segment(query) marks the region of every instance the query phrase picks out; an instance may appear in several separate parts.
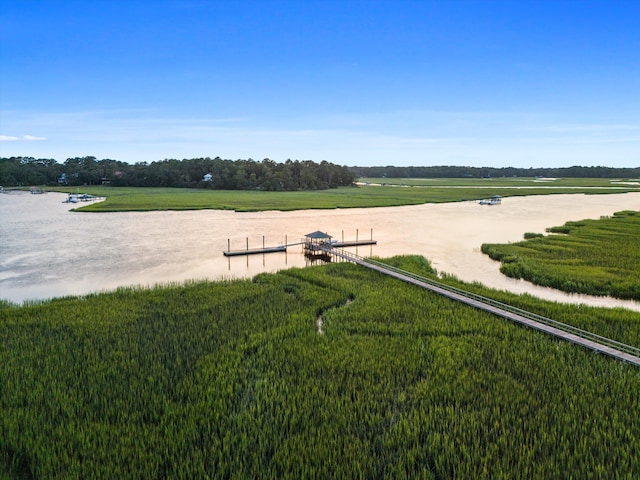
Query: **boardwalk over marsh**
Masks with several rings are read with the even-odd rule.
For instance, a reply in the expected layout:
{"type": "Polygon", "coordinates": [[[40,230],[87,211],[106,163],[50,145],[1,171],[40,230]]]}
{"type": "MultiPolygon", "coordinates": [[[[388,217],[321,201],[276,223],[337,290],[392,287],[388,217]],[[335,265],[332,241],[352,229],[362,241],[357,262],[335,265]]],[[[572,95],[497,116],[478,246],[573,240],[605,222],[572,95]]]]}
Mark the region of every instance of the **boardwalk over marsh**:
{"type": "Polygon", "coordinates": [[[454,300],[543,332],[553,335],[560,339],[580,345],[598,352],[635,365],[640,367],[640,348],[630,346],[554,320],[478,295],[453,287],[429,278],[419,276],[368,258],[359,256],[347,251],[326,245],[324,249],[329,254],[429,290],[454,300]]]}

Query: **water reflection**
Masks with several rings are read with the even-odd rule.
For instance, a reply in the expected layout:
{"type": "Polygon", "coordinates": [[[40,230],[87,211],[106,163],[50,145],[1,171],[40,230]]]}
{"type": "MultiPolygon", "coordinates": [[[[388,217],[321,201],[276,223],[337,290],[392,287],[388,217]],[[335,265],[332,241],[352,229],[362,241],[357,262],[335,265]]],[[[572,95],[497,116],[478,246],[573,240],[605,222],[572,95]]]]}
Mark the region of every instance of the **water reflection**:
{"type": "Polygon", "coordinates": [[[85,293],[132,285],[149,285],[193,279],[212,279],[244,277],[291,267],[306,267],[309,263],[298,244],[285,252],[226,258],[222,253],[229,249],[256,248],[300,242],[306,233],[321,230],[341,240],[375,238],[379,244],[350,249],[360,255],[385,257],[401,254],[419,254],[427,257],[438,271],[450,273],[466,281],[478,281],[490,287],[535,295],[547,299],[609,306],[621,305],[640,310],[640,302],[624,302],[611,299],[565,294],[505,277],[499,273],[499,265],[478,251],[481,244],[520,241],[525,232],[544,232],[546,227],[562,224],[566,221],[600,217],[625,209],[640,210],[640,193],[600,195],[559,195],[505,198],[500,206],[481,206],[473,202],[382,208],[239,213],[224,211],[89,213],[70,212],[62,194],[49,193],[45,195],[0,194],[0,297],[15,301],[85,293]]]}

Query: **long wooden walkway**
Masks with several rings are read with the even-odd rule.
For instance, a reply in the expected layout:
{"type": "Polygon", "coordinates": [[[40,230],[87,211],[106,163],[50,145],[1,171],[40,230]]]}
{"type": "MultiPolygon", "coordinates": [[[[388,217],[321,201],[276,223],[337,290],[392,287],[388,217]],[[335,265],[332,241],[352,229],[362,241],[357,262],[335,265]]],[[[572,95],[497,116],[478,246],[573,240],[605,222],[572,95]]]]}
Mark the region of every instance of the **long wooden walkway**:
{"type": "Polygon", "coordinates": [[[433,280],[410,273],[368,258],[362,257],[341,249],[333,248],[327,245],[325,249],[326,253],[371,269],[429,290],[449,298],[501,317],[555,336],[559,338],[585,347],[640,367],[640,348],[633,347],[551,319],[492,300],[433,280]]]}

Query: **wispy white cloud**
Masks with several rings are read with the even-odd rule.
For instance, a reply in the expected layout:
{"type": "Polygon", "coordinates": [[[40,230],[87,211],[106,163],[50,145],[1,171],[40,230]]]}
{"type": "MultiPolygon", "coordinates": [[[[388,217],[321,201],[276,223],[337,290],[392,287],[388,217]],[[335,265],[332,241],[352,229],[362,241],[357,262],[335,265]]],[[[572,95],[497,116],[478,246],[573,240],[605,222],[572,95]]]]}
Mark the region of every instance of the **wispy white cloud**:
{"type": "Polygon", "coordinates": [[[636,152],[640,144],[640,124],[604,123],[599,124],[593,123],[543,123],[538,125],[531,125],[527,127],[526,134],[518,141],[534,142],[540,144],[592,145],[601,144],[624,144],[635,145],[636,152]]]}
{"type": "Polygon", "coordinates": [[[116,109],[69,112],[3,112],[3,125],[13,131],[37,131],[44,136],[3,136],[2,154],[52,157],[60,159],[91,154],[101,158],[113,158],[130,162],[158,160],[164,158],[193,158],[203,156],[220,156],[224,158],[323,159],[343,164],[389,164],[408,165],[441,164],[537,166],[551,164],[609,164],[613,166],[636,165],[640,146],[640,127],[633,122],[583,123],[552,113],[519,112],[400,110],[384,112],[334,112],[318,114],[310,113],[287,117],[258,115],[242,117],[209,116],[169,115],[154,109],[116,109]],[[28,141],[45,138],[51,139],[46,142],[28,141]]]}
{"type": "Polygon", "coordinates": [[[604,134],[610,134],[616,132],[640,132],[640,124],[584,124],[573,123],[569,124],[554,124],[546,126],[545,129],[551,132],[564,133],[604,134]]]}
{"type": "Polygon", "coordinates": [[[42,141],[47,140],[47,138],[30,135],[17,136],[1,135],[0,136],[0,141],[42,141]]]}

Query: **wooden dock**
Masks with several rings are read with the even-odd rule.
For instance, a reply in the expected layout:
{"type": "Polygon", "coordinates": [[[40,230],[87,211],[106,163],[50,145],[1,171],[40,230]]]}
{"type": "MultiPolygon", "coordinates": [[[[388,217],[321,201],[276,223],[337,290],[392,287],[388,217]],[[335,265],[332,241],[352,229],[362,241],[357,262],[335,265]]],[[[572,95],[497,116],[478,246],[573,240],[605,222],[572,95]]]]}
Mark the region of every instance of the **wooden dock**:
{"type": "Polygon", "coordinates": [[[304,253],[308,258],[318,258],[328,262],[331,261],[331,255],[334,248],[353,247],[378,244],[373,238],[373,229],[371,229],[371,238],[367,240],[359,240],[358,234],[359,230],[356,228],[356,240],[344,240],[344,231],[342,231],[342,241],[334,240],[332,236],[325,232],[319,230],[305,235],[305,239],[302,240],[304,253]]]}
{"type": "Polygon", "coordinates": [[[371,245],[376,245],[378,241],[374,240],[355,240],[353,241],[338,241],[332,242],[332,246],[337,248],[348,247],[358,246],[371,245]]]}
{"type": "Polygon", "coordinates": [[[317,231],[307,235],[300,242],[288,243],[287,236],[285,236],[284,244],[276,246],[265,246],[265,236],[262,237],[262,248],[249,248],[249,239],[246,237],[246,245],[244,249],[239,249],[231,250],[230,239],[228,239],[228,243],[227,250],[223,251],[223,255],[227,257],[274,253],[287,251],[288,247],[302,245],[305,255],[316,258],[320,258],[330,262],[332,256],[325,251],[323,246],[330,245],[337,248],[371,245],[376,245],[377,241],[373,239],[373,229],[371,229],[371,238],[367,240],[359,240],[358,235],[358,231],[356,228],[356,240],[344,240],[344,230],[342,233],[342,241],[332,240],[331,236],[324,232],[317,231]]]}
{"type": "Polygon", "coordinates": [[[276,246],[265,246],[265,238],[263,235],[262,240],[262,248],[249,248],[249,239],[246,237],[246,247],[243,249],[231,250],[230,239],[228,239],[228,245],[227,250],[223,251],[223,255],[229,257],[273,253],[282,252],[286,252],[288,247],[302,244],[301,242],[287,243],[287,237],[285,235],[284,244],[276,246]]]}
{"type": "Polygon", "coordinates": [[[231,250],[223,251],[223,255],[228,257],[233,256],[251,255],[258,254],[262,254],[280,252],[286,252],[287,248],[287,245],[283,245],[279,246],[269,247],[250,249],[240,250],[231,250]]]}
{"type": "Polygon", "coordinates": [[[634,365],[640,366],[640,348],[635,347],[618,342],[539,315],[528,312],[494,300],[443,284],[434,280],[419,276],[376,261],[359,256],[327,245],[323,248],[332,255],[426,289],[465,304],[551,335],[563,340],[568,341],[634,365]]]}

